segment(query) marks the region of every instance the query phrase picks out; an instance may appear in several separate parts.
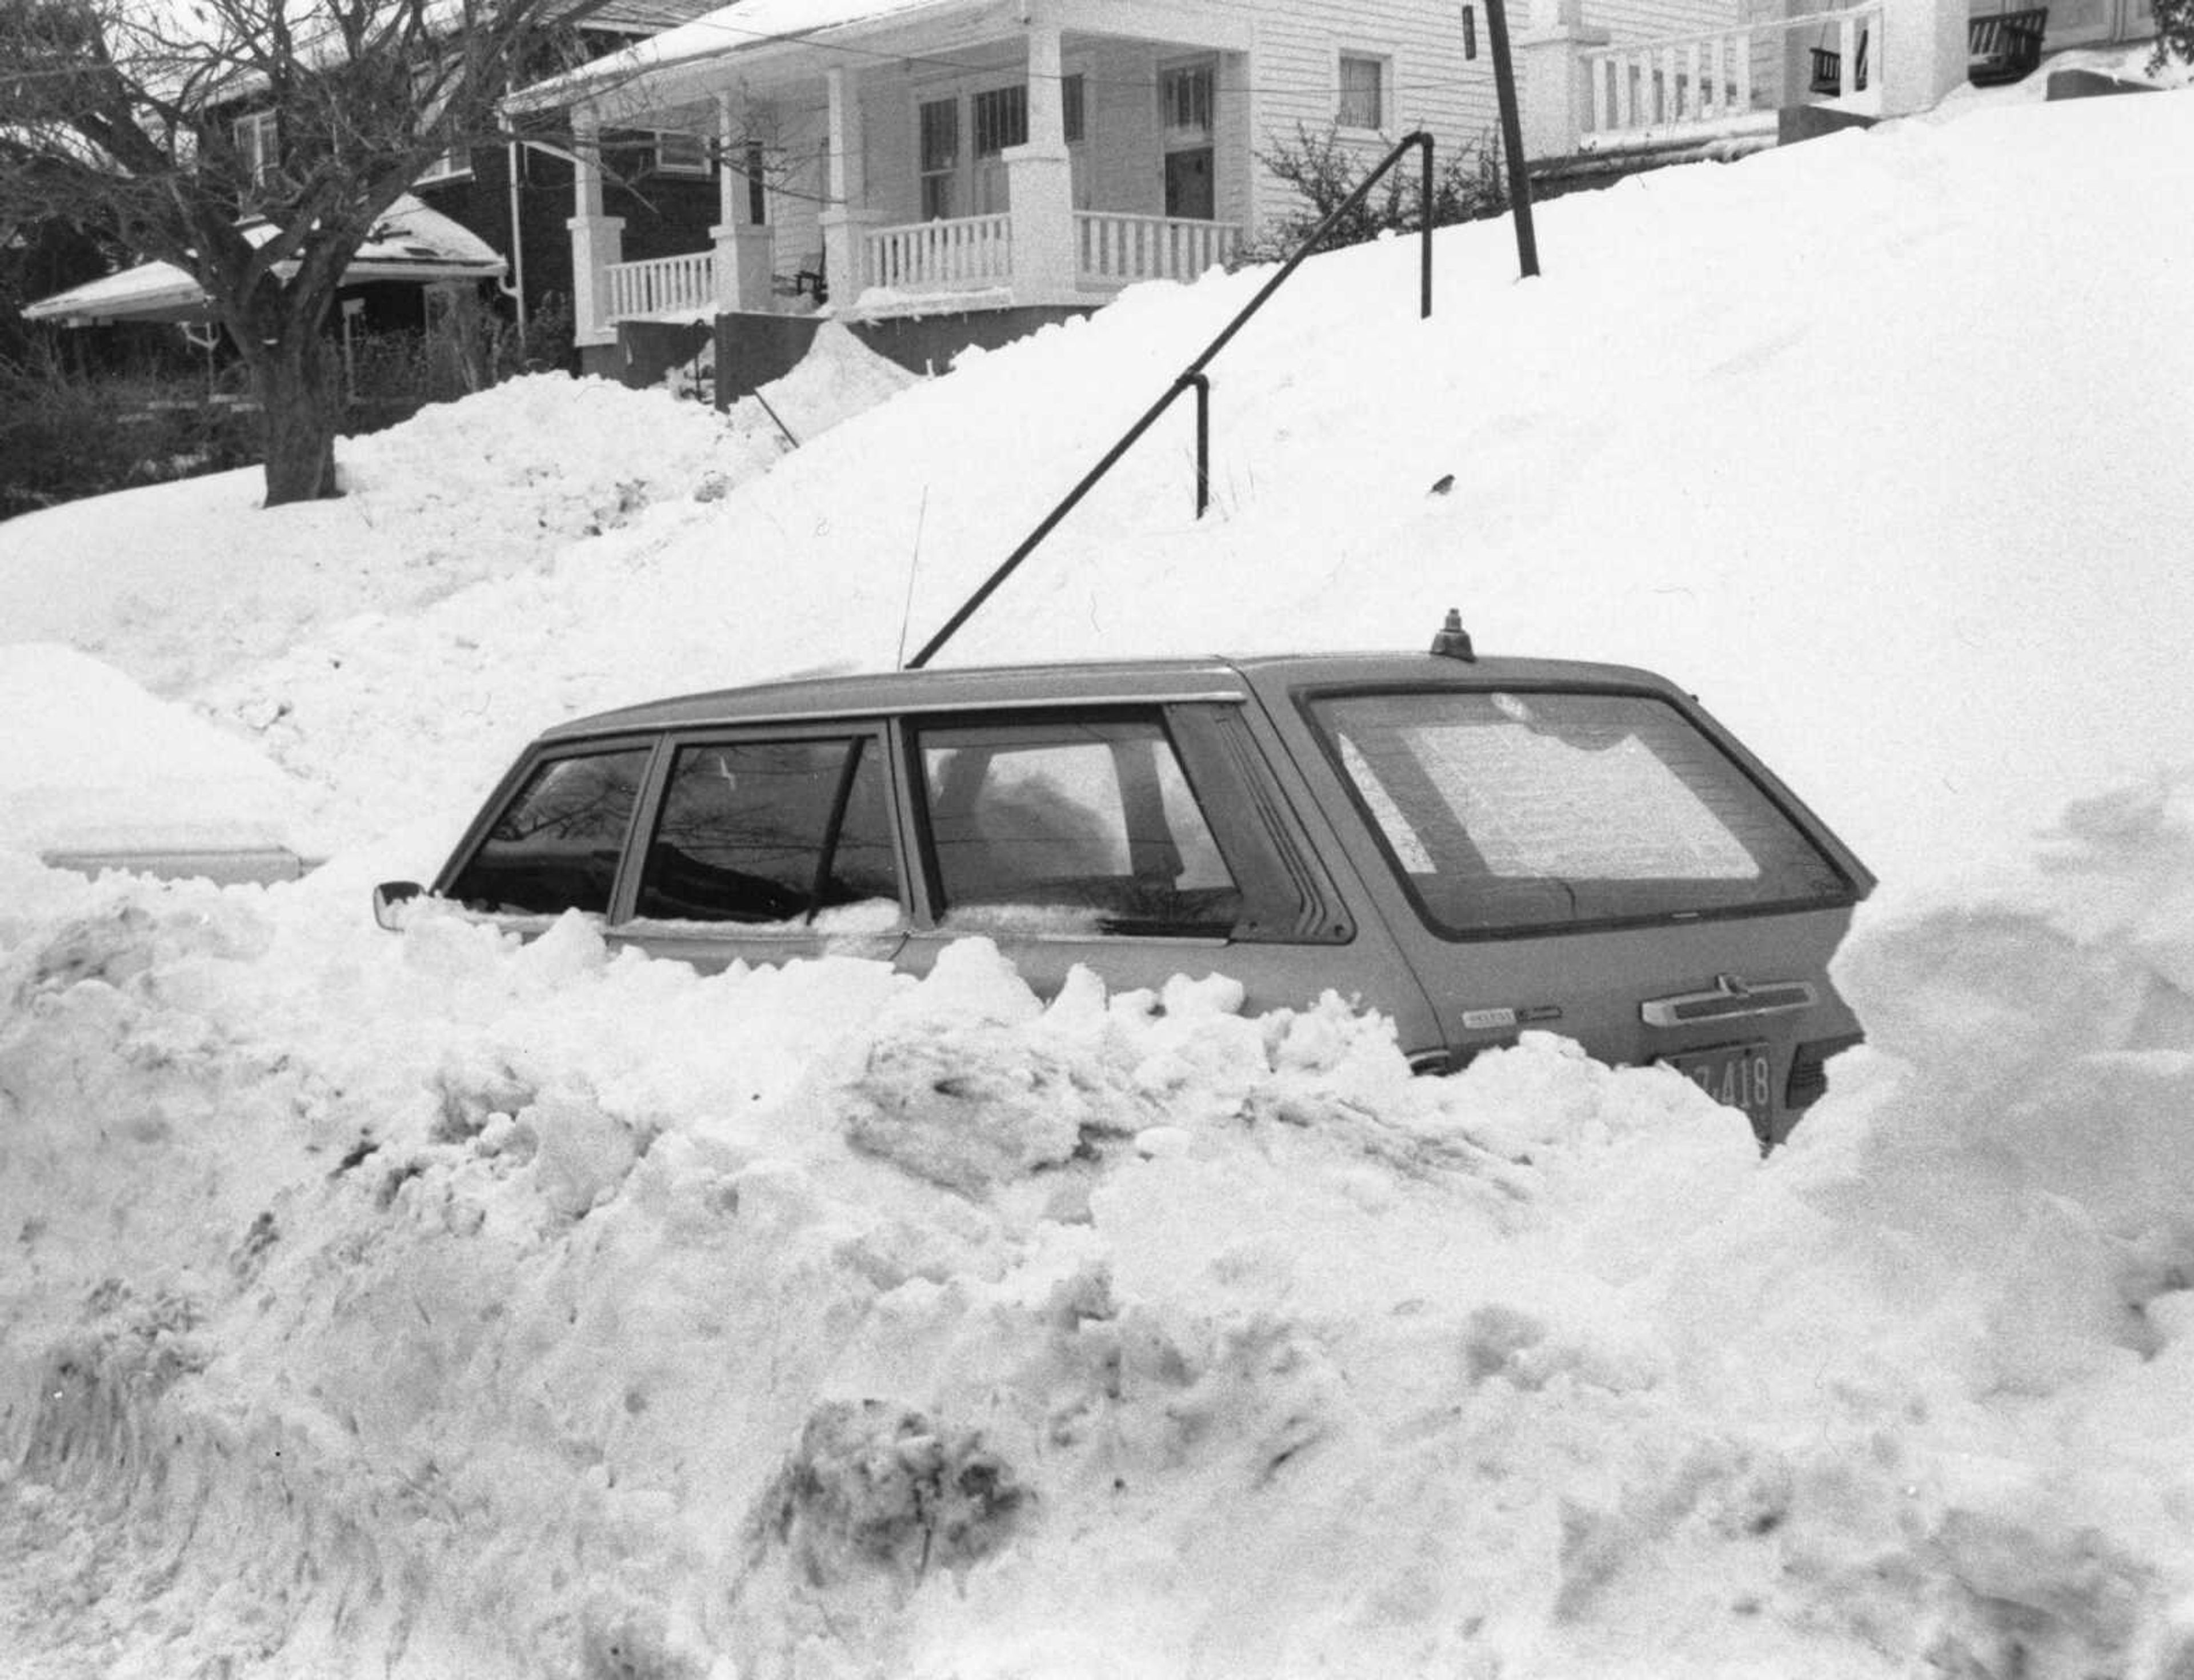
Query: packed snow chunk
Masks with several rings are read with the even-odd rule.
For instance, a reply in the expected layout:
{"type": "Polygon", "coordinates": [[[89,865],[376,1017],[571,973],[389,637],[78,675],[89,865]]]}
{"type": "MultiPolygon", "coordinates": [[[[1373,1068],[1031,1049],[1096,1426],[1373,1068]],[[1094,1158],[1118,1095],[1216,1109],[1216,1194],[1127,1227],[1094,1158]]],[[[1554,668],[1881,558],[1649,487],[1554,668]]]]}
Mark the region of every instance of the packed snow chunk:
{"type": "Polygon", "coordinates": [[[320,849],[308,829],[302,790],[251,746],[177,705],[157,700],[116,669],[59,644],[24,644],[0,648],[0,699],[9,724],[0,741],[0,846],[36,852],[233,852],[267,849],[313,855],[320,849]]]}
{"type": "Polygon", "coordinates": [[[540,1195],[555,1212],[567,1218],[579,1218],[616,1193],[650,1139],[627,1122],[605,1112],[589,1095],[576,1092],[546,1093],[514,1116],[515,1130],[531,1140],[533,1168],[540,1195]]]}
{"type": "MultiPolygon", "coordinates": [[[[805,443],[919,381],[919,376],[866,347],[843,323],[825,318],[806,354],[789,373],[759,387],[758,395],[798,442],[805,443]]],[[[732,420],[750,426],[764,417],[742,416],[741,408],[761,408],[751,396],[732,405],[732,420]]]]}

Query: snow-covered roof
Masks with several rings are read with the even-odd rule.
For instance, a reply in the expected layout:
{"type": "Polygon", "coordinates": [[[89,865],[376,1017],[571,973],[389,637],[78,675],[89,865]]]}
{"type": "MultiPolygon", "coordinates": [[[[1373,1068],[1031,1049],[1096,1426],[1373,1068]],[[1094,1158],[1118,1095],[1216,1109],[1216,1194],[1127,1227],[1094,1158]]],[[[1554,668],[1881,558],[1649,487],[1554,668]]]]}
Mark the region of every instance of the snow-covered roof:
{"type": "Polygon", "coordinates": [[[515,109],[552,107],[606,86],[624,84],[657,71],[828,36],[833,32],[903,20],[918,14],[974,9],[981,0],[738,0],[626,49],[519,90],[509,101],[515,109]]]}
{"type": "MultiPolygon", "coordinates": [[[[508,267],[504,258],[470,231],[407,193],[395,201],[353,258],[344,276],[344,284],[498,278],[508,267]]],[[[205,318],[207,297],[195,279],[173,263],[150,261],[32,302],[20,311],[26,319],[60,319],[78,324],[118,319],[185,320],[205,318]]],[[[245,225],[242,231],[254,244],[262,244],[277,232],[272,224],[261,221],[245,225]]],[[[285,276],[295,264],[276,265],[285,276]]]]}

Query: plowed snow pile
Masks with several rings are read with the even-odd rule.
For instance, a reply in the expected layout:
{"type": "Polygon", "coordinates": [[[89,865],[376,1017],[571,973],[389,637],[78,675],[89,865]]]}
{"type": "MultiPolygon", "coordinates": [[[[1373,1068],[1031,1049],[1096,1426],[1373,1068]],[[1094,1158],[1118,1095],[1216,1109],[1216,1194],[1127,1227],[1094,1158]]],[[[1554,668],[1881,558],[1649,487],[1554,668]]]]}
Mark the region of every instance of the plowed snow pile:
{"type": "Polygon", "coordinates": [[[1844,976],[1874,1035],[1790,1149],[1761,1164],[1743,1121],[1661,1070],[1611,1071],[1537,1038],[1445,1081],[1412,1081],[1381,1025],[1340,1006],[1243,1020],[1224,981],[1108,998],[1093,980],[1042,1006],[984,943],[962,943],[921,983],[851,959],[710,978],[606,952],[577,919],[526,949],[449,918],[386,937],[314,900],[14,874],[3,884],[0,1220],[18,1254],[0,1304],[14,1350],[0,1412],[12,1603],[15,1674],[380,1673],[425,1677],[1588,1674],[2184,1674],[2194,1657],[2186,1521],[2194,1479],[2194,798],[2182,788],[2083,807],[2041,873],[1871,930],[1844,976]]]}

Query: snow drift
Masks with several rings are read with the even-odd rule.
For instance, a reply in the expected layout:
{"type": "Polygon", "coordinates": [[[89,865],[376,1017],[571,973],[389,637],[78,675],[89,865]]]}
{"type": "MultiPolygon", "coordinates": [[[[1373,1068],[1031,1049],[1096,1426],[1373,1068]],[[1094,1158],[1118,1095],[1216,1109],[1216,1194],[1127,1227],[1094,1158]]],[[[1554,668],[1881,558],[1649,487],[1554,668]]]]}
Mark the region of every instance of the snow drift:
{"type": "Polygon", "coordinates": [[[241,1671],[610,1677],[1718,1673],[2184,1673],[2194,1405],[2194,793],[2159,786],[2077,810],[2036,872],[1867,926],[1841,978],[1875,1033],[1789,1148],[1762,1164],[1743,1122],[1663,1069],[1609,1070],[1536,1035],[1449,1080],[1412,1080],[1381,1021],[1324,1006],[1246,1020],[1223,980],[1109,997],[1087,976],[1042,1003],[979,940],[919,983],[852,959],[716,976],[608,953],[577,918],[529,947],[447,916],[385,937],[298,888],[216,891],[18,870],[4,883],[0,1228],[14,1234],[0,1435],[27,1615],[117,1676],[241,1671]]]}

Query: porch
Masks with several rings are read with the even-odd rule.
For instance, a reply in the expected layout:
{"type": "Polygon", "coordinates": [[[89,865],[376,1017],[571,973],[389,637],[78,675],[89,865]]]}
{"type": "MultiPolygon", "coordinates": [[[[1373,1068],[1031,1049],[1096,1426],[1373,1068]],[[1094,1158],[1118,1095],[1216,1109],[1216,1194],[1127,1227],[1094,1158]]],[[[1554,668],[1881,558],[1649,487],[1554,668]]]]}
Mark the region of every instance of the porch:
{"type": "Polygon", "coordinates": [[[572,235],[578,336],[583,345],[611,342],[618,322],[707,312],[805,313],[824,290],[835,311],[867,314],[1009,307],[1087,308],[1140,280],[1188,280],[1234,255],[1251,218],[1255,169],[1245,85],[1254,19],[1233,0],[1157,5],[1110,0],[933,0],[898,7],[847,0],[741,0],[732,29],[721,13],[654,38],[627,64],[613,59],[526,91],[520,103],[568,103],[578,140],[572,235]],[[721,216],[706,249],[628,251],[622,221],[603,214],[602,163],[637,132],[658,136],[658,156],[689,158],[716,173],[721,216]]]}

